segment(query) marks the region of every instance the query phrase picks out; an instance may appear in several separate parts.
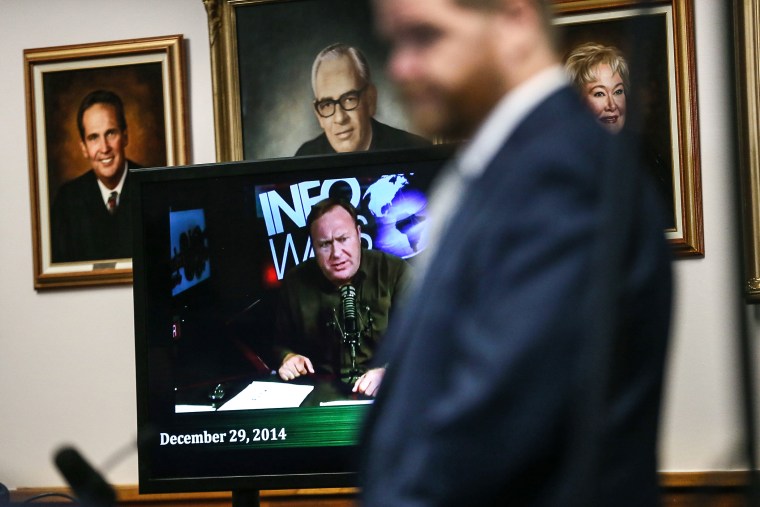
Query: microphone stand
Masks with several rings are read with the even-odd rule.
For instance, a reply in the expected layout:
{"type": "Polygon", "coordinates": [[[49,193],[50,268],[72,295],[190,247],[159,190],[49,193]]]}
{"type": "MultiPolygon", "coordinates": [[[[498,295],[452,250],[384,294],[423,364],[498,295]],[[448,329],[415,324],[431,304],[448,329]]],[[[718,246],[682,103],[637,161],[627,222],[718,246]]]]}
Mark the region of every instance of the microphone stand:
{"type": "MultiPolygon", "coordinates": [[[[366,323],[359,311],[357,315],[358,330],[354,332],[347,332],[341,324],[337,310],[333,307],[333,321],[327,324],[337,331],[342,346],[347,346],[349,350],[350,366],[348,377],[349,382],[353,383],[360,377],[362,373],[358,368],[356,363],[357,355],[357,348],[361,346],[361,342],[362,336],[370,337],[371,335],[373,320],[369,306],[364,307],[367,316],[366,323]]],[[[344,361],[341,354],[341,366],[344,361]]]]}

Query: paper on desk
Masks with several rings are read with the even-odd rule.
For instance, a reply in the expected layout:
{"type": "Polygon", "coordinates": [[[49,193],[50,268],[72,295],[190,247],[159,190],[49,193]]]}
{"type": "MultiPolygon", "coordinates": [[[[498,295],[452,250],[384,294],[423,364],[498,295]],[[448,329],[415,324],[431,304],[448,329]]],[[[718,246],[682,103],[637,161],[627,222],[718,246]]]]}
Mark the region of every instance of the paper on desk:
{"type": "Polygon", "coordinates": [[[254,381],[234,397],[220,407],[219,411],[262,409],[298,407],[314,388],[313,386],[270,382],[254,381]]]}
{"type": "Polygon", "coordinates": [[[359,405],[372,404],[375,400],[336,400],[334,401],[321,402],[319,406],[338,406],[359,405]]]}
{"type": "Polygon", "coordinates": [[[182,413],[205,412],[213,411],[217,410],[212,406],[208,405],[175,405],[175,413],[182,413]]]}

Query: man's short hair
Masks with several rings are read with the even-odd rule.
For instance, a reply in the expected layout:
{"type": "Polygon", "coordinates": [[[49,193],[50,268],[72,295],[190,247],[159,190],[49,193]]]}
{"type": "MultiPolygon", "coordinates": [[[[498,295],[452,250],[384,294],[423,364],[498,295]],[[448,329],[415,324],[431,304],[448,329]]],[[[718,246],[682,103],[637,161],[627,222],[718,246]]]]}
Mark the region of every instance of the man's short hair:
{"type": "Polygon", "coordinates": [[[463,7],[477,9],[494,9],[504,1],[502,0],[455,0],[455,3],[463,7]]]}
{"type": "MultiPolygon", "coordinates": [[[[530,0],[533,4],[540,17],[542,24],[549,39],[552,44],[556,49],[557,41],[556,29],[553,24],[554,11],[550,0],[530,0]]],[[[505,0],[452,0],[457,4],[462,7],[466,8],[484,10],[495,10],[502,6],[505,0]]]]}
{"type": "Polygon", "coordinates": [[[371,84],[371,75],[369,66],[366,58],[362,52],[357,48],[343,43],[335,43],[326,47],[317,54],[312,66],[311,79],[312,89],[316,98],[316,78],[318,70],[324,60],[328,60],[337,59],[346,56],[350,58],[361,80],[366,84],[371,84]]]}
{"type": "Polygon", "coordinates": [[[319,202],[312,207],[306,221],[306,227],[311,237],[311,227],[314,222],[324,215],[334,207],[340,207],[347,211],[352,218],[355,225],[359,225],[359,222],[357,212],[353,205],[348,201],[346,199],[333,197],[329,197],[319,202]]]}
{"type": "Polygon", "coordinates": [[[568,74],[573,84],[579,91],[584,92],[585,85],[598,79],[595,73],[596,67],[601,64],[608,64],[613,74],[618,74],[622,78],[625,91],[629,90],[629,67],[621,52],[615,46],[607,46],[592,42],[582,44],[571,50],[566,59],[565,66],[568,74]]]}
{"type": "MultiPolygon", "coordinates": [[[[464,7],[479,9],[488,9],[490,10],[498,8],[505,0],[453,0],[458,4],[464,7]]],[[[532,1],[538,9],[540,13],[547,15],[551,18],[551,8],[549,0],[532,0],[532,1]]]]}
{"type": "Polygon", "coordinates": [[[119,127],[122,131],[126,130],[127,125],[122,101],[118,95],[111,91],[107,90],[95,90],[84,97],[79,107],[77,115],[77,125],[81,139],[84,141],[85,133],[83,122],[83,117],[86,110],[96,104],[107,104],[113,106],[116,112],[117,122],[119,127]]]}

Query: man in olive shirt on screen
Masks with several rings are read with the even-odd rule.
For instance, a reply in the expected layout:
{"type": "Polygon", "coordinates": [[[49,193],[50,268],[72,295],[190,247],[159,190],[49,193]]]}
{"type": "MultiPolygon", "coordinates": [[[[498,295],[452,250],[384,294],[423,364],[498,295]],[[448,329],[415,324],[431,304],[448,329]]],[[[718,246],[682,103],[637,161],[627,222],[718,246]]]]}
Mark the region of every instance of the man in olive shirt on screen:
{"type": "Polygon", "coordinates": [[[391,310],[409,280],[409,267],[404,260],[378,250],[361,249],[361,231],[355,208],[344,200],[328,198],[315,205],[308,216],[306,224],[316,256],[290,270],[283,280],[277,321],[279,341],[276,351],[279,362],[278,375],[282,380],[289,381],[308,375],[337,375],[344,382],[349,382],[353,392],[371,396],[376,394],[386,368],[367,368],[379,341],[385,331],[391,310]],[[355,304],[359,331],[363,330],[352,362],[349,345],[343,344],[336,323],[341,323],[342,307],[341,287],[350,286],[356,290],[355,304]],[[352,371],[354,362],[358,372],[352,371]]]}

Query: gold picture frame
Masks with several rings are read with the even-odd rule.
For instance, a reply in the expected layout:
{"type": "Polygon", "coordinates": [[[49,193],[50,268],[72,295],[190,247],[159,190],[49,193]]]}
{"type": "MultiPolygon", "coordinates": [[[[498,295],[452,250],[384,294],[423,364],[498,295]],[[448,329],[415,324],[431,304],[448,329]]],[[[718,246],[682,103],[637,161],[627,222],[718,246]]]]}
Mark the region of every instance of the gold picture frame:
{"type": "MultiPolygon", "coordinates": [[[[91,171],[89,161],[84,156],[77,121],[77,111],[83,98],[92,91],[104,89],[114,93],[122,99],[129,135],[125,150],[126,158],[142,166],[166,166],[187,164],[184,51],[182,34],[166,36],[24,50],[29,166],[35,289],[132,283],[132,258],[53,258],[53,234],[64,237],[63,233],[53,230],[52,210],[54,201],[63,185],[91,171]]],[[[78,242],[88,238],[66,237],[67,241],[78,242]]]]}
{"type": "Polygon", "coordinates": [[[655,179],[663,193],[672,218],[665,231],[674,253],[678,257],[704,256],[704,244],[695,52],[693,0],[642,1],[638,0],[554,0],[563,43],[569,47],[576,43],[595,42],[618,47],[629,61],[633,90],[627,90],[629,117],[638,113],[639,138],[643,140],[645,161],[651,166],[659,165],[648,161],[656,159],[663,168],[655,179]],[[563,32],[563,27],[581,27],[563,32]]]}
{"type": "MultiPolygon", "coordinates": [[[[658,49],[657,57],[667,63],[667,95],[666,112],[661,119],[669,135],[667,175],[669,192],[665,197],[665,204],[671,207],[672,223],[664,230],[675,255],[679,257],[704,256],[704,246],[695,62],[693,9],[692,0],[665,0],[644,2],[635,0],[554,0],[558,23],[569,23],[575,18],[584,19],[583,23],[611,21],[620,22],[640,16],[646,17],[653,8],[667,24],[667,32],[662,35],[665,45],[658,49]]],[[[240,27],[239,13],[252,8],[270,8],[277,5],[289,9],[293,16],[304,2],[293,2],[286,0],[204,0],[208,15],[213,82],[217,161],[228,161],[254,157],[245,157],[244,137],[251,135],[243,127],[243,104],[241,100],[241,86],[247,86],[240,72],[240,61],[247,58],[238,48],[240,37],[251,32],[240,27]]],[[[339,0],[320,0],[308,3],[326,5],[339,0]]],[[[324,8],[324,12],[333,13],[334,9],[324,8]]],[[[257,99],[248,95],[249,103],[257,99]]]]}
{"type": "Polygon", "coordinates": [[[303,145],[323,132],[318,123],[314,109],[311,70],[314,59],[321,50],[336,42],[359,48],[366,58],[376,92],[377,108],[374,120],[408,132],[413,129],[391,82],[383,71],[387,57],[387,47],[374,33],[371,0],[322,0],[302,1],[280,0],[203,0],[208,15],[215,117],[217,162],[294,157],[303,145]]]}
{"type": "Polygon", "coordinates": [[[744,250],[745,278],[743,291],[748,302],[760,302],[760,126],[760,27],[760,7],[755,0],[735,0],[734,5],[734,27],[735,35],[734,46],[736,62],[736,83],[739,154],[739,165],[742,196],[742,217],[744,237],[744,250]]]}

